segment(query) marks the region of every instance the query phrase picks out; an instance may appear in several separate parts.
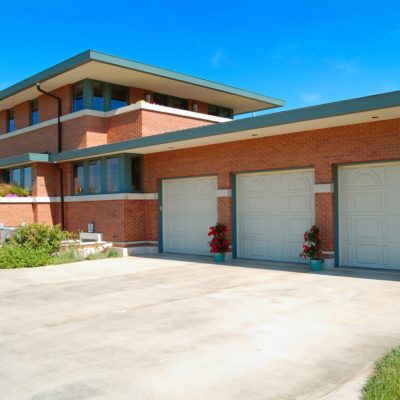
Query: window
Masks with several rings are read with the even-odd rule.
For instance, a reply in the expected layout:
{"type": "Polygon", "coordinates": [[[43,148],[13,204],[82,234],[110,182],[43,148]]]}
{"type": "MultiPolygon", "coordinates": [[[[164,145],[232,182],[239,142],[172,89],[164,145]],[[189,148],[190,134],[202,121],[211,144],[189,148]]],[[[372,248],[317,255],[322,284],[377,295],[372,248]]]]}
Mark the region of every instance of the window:
{"type": "Polygon", "coordinates": [[[118,192],[120,188],[119,179],[119,171],[120,167],[119,158],[110,158],[106,159],[106,186],[107,192],[111,193],[114,192],[118,192]]]}
{"type": "Polygon", "coordinates": [[[23,170],[23,181],[21,186],[22,186],[30,191],[31,191],[32,187],[32,168],[30,167],[24,167],[23,170]]]}
{"type": "Polygon", "coordinates": [[[11,170],[11,176],[10,183],[16,185],[20,186],[21,184],[21,172],[20,168],[16,168],[11,170]]]}
{"type": "Polygon", "coordinates": [[[83,163],[79,163],[74,165],[73,178],[73,182],[74,192],[75,194],[79,194],[84,192],[84,165],[83,163]]]}
{"type": "Polygon", "coordinates": [[[175,108],[187,110],[187,101],[186,99],[170,96],[158,93],[154,93],[153,97],[154,101],[154,103],[161,105],[170,107],[175,108]]]}
{"type": "Polygon", "coordinates": [[[83,104],[84,106],[83,99],[83,82],[76,84],[73,87],[73,112],[78,111],[83,109],[83,104]]]}
{"type": "Polygon", "coordinates": [[[143,187],[142,170],[143,166],[142,157],[133,156],[128,154],[125,154],[117,156],[92,160],[88,160],[75,163],[73,169],[73,194],[90,194],[126,192],[141,192],[143,187]]]}
{"type": "Polygon", "coordinates": [[[30,124],[33,125],[37,124],[39,121],[39,116],[38,103],[38,99],[35,99],[31,101],[31,111],[30,120],[30,124]]]}
{"type": "Polygon", "coordinates": [[[14,117],[14,111],[10,109],[10,110],[7,111],[7,127],[6,125],[7,132],[12,132],[15,130],[14,117]]]}
{"type": "Polygon", "coordinates": [[[142,190],[142,175],[141,177],[142,165],[141,158],[137,157],[136,158],[132,158],[131,165],[131,178],[132,190],[133,192],[137,192],[142,190]]]}
{"type": "Polygon", "coordinates": [[[111,85],[111,92],[110,109],[113,110],[118,108],[123,107],[128,105],[128,91],[126,87],[121,86],[111,85]]]}
{"type": "Polygon", "coordinates": [[[89,161],[89,192],[92,193],[100,193],[101,191],[101,173],[100,160],[95,160],[97,161],[89,161]]]}
{"type": "Polygon", "coordinates": [[[228,108],[214,105],[209,104],[208,107],[208,114],[225,118],[233,118],[233,110],[228,108]]]}
{"type": "Polygon", "coordinates": [[[104,91],[103,84],[100,82],[93,82],[92,84],[93,92],[93,96],[92,101],[93,109],[96,110],[103,111],[104,109],[104,91]]]}

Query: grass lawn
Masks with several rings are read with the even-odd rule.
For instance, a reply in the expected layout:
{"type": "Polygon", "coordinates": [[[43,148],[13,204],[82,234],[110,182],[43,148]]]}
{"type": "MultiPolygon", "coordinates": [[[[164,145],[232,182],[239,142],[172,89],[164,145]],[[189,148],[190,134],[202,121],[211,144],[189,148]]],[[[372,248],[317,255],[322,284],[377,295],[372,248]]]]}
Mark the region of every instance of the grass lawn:
{"type": "Polygon", "coordinates": [[[364,388],[364,400],[394,400],[400,399],[400,346],[399,346],[388,353],[379,360],[376,363],[373,375],[369,379],[364,388]]]}

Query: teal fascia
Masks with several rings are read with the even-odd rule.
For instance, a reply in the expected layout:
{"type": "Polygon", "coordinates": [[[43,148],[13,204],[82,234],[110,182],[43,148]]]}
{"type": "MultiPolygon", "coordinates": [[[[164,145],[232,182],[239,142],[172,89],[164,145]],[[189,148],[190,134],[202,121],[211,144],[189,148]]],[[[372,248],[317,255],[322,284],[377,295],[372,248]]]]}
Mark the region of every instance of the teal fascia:
{"type": "Polygon", "coordinates": [[[400,91],[397,91],[383,94],[359,98],[293,110],[278,112],[216,124],[166,133],[161,135],[154,135],[88,148],[68,151],[50,156],[52,161],[57,162],[121,152],[131,151],[140,148],[189,140],[209,137],[238,132],[271,127],[326,118],[335,117],[364,112],[400,106],[400,91]]]}
{"type": "Polygon", "coordinates": [[[0,160],[0,168],[6,168],[19,165],[32,163],[35,162],[41,162],[48,163],[49,161],[49,156],[48,154],[36,153],[28,153],[20,155],[4,158],[0,160]]]}

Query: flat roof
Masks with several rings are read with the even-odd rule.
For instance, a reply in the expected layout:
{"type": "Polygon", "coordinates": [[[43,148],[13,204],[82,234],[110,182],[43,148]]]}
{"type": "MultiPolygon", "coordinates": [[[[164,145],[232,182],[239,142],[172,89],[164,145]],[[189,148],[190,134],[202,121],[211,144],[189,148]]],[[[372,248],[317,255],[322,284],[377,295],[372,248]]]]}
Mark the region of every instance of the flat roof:
{"type": "Polygon", "coordinates": [[[57,162],[127,152],[138,154],[146,154],[234,141],[306,131],[331,127],[357,124],[390,119],[400,118],[400,91],[386,93],[303,108],[273,113],[216,124],[132,139],[94,147],[65,151],[59,154],[50,155],[50,161],[57,162]]]}
{"type": "Polygon", "coordinates": [[[25,101],[34,99],[40,95],[36,88],[36,83],[40,82],[43,88],[50,91],[66,85],[74,83],[87,78],[133,87],[141,88],[151,91],[164,93],[184,98],[188,98],[234,109],[235,115],[282,106],[286,103],[282,100],[226,85],[161,68],[91,50],[87,50],[79,54],[0,91],[0,111],[12,107],[25,101]]]}

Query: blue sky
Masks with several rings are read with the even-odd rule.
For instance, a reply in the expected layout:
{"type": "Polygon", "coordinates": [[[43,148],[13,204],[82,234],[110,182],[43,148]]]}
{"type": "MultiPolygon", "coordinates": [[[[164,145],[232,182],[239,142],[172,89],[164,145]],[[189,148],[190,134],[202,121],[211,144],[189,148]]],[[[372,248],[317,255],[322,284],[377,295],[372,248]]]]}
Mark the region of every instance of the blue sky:
{"type": "Polygon", "coordinates": [[[197,76],[287,100],[287,108],[295,108],[400,89],[400,1],[339,0],[331,1],[215,1],[160,1],[156,0],[140,1],[75,1],[48,1],[2,0],[1,6],[0,36],[4,39],[0,57],[0,90],[88,48],[197,76]]]}

